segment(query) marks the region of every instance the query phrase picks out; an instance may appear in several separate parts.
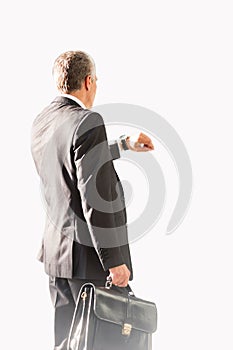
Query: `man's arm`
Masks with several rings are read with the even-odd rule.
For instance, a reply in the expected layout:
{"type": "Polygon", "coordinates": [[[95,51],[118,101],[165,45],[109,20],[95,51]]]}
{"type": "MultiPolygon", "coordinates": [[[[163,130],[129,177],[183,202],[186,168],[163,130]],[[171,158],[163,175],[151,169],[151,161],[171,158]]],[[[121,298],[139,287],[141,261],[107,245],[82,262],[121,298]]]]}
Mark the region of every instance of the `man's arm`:
{"type": "Polygon", "coordinates": [[[113,165],[111,153],[108,146],[105,126],[102,117],[97,113],[90,113],[82,122],[80,126],[76,129],[73,140],[74,158],[78,183],[77,184],[81,198],[83,211],[89,230],[92,242],[94,246],[105,271],[112,268],[119,267],[118,272],[121,276],[117,279],[120,284],[125,284],[127,279],[125,276],[128,271],[125,265],[121,252],[120,246],[129,243],[126,241],[127,233],[126,218],[124,214],[124,204],[116,190],[117,178],[115,170],[113,165]],[[122,265],[124,267],[122,272],[122,265]]]}
{"type": "Polygon", "coordinates": [[[111,154],[113,160],[120,158],[120,152],[119,141],[117,140],[113,140],[115,141],[110,141],[108,145],[110,150],[111,154]]]}

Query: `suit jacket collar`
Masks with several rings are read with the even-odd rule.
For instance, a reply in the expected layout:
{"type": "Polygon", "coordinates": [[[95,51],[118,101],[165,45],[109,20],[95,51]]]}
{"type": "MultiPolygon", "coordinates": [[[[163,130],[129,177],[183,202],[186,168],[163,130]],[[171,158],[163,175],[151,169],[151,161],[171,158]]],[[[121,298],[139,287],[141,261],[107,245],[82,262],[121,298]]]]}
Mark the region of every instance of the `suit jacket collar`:
{"type": "Polygon", "coordinates": [[[75,101],[74,100],[67,97],[61,96],[57,96],[53,101],[52,103],[56,103],[68,105],[72,105],[79,106],[81,108],[83,108],[79,105],[81,104],[79,104],[75,101]]]}

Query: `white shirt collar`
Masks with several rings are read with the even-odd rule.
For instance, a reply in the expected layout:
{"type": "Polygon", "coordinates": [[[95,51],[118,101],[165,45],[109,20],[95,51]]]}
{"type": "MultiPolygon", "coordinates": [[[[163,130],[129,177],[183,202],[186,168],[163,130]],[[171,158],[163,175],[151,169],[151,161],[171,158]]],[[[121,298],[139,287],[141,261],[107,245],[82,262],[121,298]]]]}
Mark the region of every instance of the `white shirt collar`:
{"type": "Polygon", "coordinates": [[[83,109],[87,109],[83,102],[76,97],[72,95],[68,94],[60,94],[60,96],[69,98],[73,100],[79,104],[83,109]]]}

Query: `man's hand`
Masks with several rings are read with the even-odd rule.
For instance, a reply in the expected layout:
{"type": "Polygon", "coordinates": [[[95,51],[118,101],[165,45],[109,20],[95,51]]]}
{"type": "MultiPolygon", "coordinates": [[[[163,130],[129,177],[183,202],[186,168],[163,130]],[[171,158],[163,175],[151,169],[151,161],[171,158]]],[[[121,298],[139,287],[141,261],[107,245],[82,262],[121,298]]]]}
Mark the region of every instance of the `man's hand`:
{"type": "Polygon", "coordinates": [[[127,137],[126,140],[127,145],[130,150],[138,152],[145,152],[149,151],[154,150],[154,146],[151,140],[148,136],[141,132],[127,137]]]}
{"type": "Polygon", "coordinates": [[[128,284],[130,275],[130,271],[129,270],[125,264],[118,266],[109,269],[110,273],[110,277],[112,278],[112,283],[117,286],[120,287],[126,287],[128,284]]]}

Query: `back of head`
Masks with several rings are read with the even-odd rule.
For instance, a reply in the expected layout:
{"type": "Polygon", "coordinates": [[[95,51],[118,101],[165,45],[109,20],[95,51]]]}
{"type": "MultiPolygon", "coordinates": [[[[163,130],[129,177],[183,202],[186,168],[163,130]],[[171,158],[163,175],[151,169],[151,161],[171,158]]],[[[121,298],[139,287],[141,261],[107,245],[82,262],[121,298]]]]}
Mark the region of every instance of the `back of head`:
{"type": "Polygon", "coordinates": [[[95,76],[95,65],[93,60],[90,55],[82,51],[68,51],[58,56],[54,63],[53,70],[53,74],[57,88],[60,93],[68,94],[76,90],[80,90],[83,82],[88,75],[95,76]]]}

